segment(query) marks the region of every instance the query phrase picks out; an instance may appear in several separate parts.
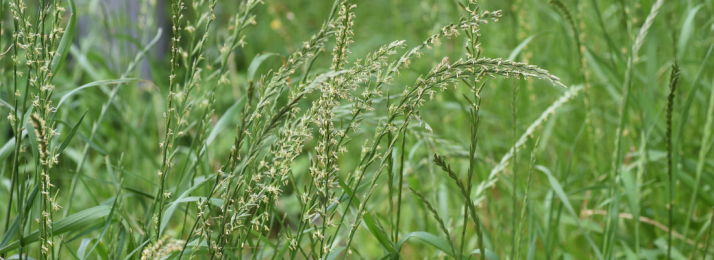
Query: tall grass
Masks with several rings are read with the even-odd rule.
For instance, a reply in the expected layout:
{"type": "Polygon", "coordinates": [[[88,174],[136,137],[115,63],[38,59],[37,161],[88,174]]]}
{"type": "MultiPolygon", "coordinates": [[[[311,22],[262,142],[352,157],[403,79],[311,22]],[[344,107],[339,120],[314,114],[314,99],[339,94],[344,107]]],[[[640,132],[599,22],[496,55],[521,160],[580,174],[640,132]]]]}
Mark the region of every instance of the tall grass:
{"type": "Polygon", "coordinates": [[[336,0],[332,2],[268,0],[138,0],[116,1],[8,0],[0,2],[1,25],[0,112],[9,114],[0,123],[0,259],[644,259],[711,259],[713,162],[714,96],[711,86],[712,1],[553,0],[549,1],[382,1],[336,0]]]}

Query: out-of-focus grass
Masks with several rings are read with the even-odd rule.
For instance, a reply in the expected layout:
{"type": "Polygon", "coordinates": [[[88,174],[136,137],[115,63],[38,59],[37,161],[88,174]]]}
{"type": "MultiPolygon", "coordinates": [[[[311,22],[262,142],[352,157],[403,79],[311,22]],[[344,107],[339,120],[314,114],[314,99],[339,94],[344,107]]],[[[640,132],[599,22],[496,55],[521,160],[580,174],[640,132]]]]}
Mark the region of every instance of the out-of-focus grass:
{"type": "MultiPolygon", "coordinates": [[[[567,89],[536,80],[489,79],[481,93],[480,117],[472,193],[483,228],[485,247],[503,259],[511,259],[513,235],[521,233],[520,257],[528,259],[598,259],[665,259],[668,249],[668,233],[672,231],[671,259],[701,259],[710,227],[714,202],[713,116],[714,100],[712,62],[714,0],[665,1],[636,54],[631,51],[656,0],[562,0],[565,10],[541,0],[508,0],[504,1],[480,1],[483,10],[504,10],[501,20],[481,26],[483,58],[506,57],[536,65],[561,78],[567,89]],[[681,69],[679,86],[672,101],[672,183],[668,175],[666,116],[671,64],[676,60],[681,69]],[[513,183],[513,165],[500,164],[515,142],[512,130],[526,141],[518,145],[517,160],[518,179],[513,183]],[[514,84],[518,84],[517,125],[513,126],[511,103],[514,84]],[[537,158],[530,185],[526,188],[531,151],[537,158]],[[568,100],[538,118],[562,96],[573,94],[568,100]],[[622,93],[628,76],[631,81],[628,96],[622,93]],[[581,51],[577,48],[576,36],[582,40],[581,51]],[[622,110],[623,98],[627,98],[628,109],[622,110]]],[[[58,203],[65,208],[55,213],[55,222],[89,208],[103,212],[81,226],[71,226],[62,235],[61,258],[71,258],[101,237],[102,242],[88,259],[112,254],[121,260],[143,242],[143,231],[135,229],[151,219],[147,212],[158,189],[164,121],[169,82],[170,41],[160,41],[126,78],[144,78],[147,82],[102,85],[78,92],[58,109],[55,118],[60,135],[53,142],[61,143],[80,118],[88,111],[51,174],[58,203]],[[103,230],[108,214],[116,221],[103,230]],[[73,178],[76,182],[75,194],[69,201],[73,178]],[[118,85],[112,103],[106,103],[118,85]],[[115,248],[120,238],[128,241],[115,248]],[[113,204],[119,195],[122,203],[113,204]]],[[[403,184],[420,192],[438,214],[454,241],[461,241],[461,228],[466,225],[464,255],[478,248],[475,226],[470,222],[464,223],[464,199],[454,181],[430,160],[435,152],[443,156],[461,180],[467,180],[469,164],[469,106],[461,94],[472,95],[464,85],[439,92],[418,111],[433,132],[414,122],[408,127],[405,146],[395,145],[394,161],[404,155],[403,169],[396,162],[393,176],[404,170],[403,184]]],[[[228,61],[229,83],[218,88],[210,124],[214,127],[228,110],[230,114],[197,167],[198,175],[214,174],[230,152],[243,104],[230,110],[246,94],[248,68],[256,55],[275,52],[258,67],[256,76],[274,71],[320,28],[330,11],[331,1],[267,0],[255,9],[257,24],[244,30],[246,46],[233,52],[228,61]]],[[[164,25],[161,37],[171,38],[170,17],[168,3],[127,20],[130,6],[107,8],[104,1],[76,1],[80,25],[64,67],[54,77],[54,102],[77,87],[95,81],[120,78],[134,58],[157,35],[157,24],[164,25]]],[[[354,42],[348,63],[396,39],[407,41],[399,56],[463,14],[456,1],[432,0],[355,1],[354,42]]],[[[385,181],[380,181],[367,206],[368,213],[388,231],[396,229],[399,238],[417,230],[443,237],[442,227],[414,194],[402,192],[399,227],[391,227],[390,202],[398,202],[385,181]]],[[[7,116],[12,105],[12,61],[9,54],[3,56],[0,114],[0,217],[4,237],[6,217],[10,223],[18,216],[17,204],[8,209],[13,162],[14,134],[7,116]]],[[[465,57],[464,36],[448,38],[410,63],[384,92],[394,99],[420,75],[426,74],[446,57],[452,62],[465,57]]],[[[227,36],[228,18],[239,10],[232,0],[219,1],[206,50],[206,64],[218,67],[220,45],[227,36]]],[[[365,224],[361,224],[352,241],[353,258],[377,259],[389,253],[365,224]]],[[[367,113],[360,130],[346,147],[350,151],[361,151],[364,141],[373,137],[378,122],[387,116],[386,98],[375,99],[375,110],[367,113]]],[[[440,258],[449,255],[426,241],[411,239],[400,250],[403,259],[440,258]]],[[[186,239],[185,222],[195,222],[195,204],[181,204],[164,233],[176,239],[186,239]]],[[[275,210],[286,217],[287,228],[296,228],[301,212],[292,186],[286,186],[275,210]]],[[[8,0],[3,2],[2,52],[11,46],[12,25],[8,0]]],[[[18,173],[34,176],[32,144],[26,137],[18,173]]],[[[296,179],[308,180],[311,152],[297,157],[292,168],[296,179]]],[[[177,138],[178,154],[174,168],[184,167],[193,138],[177,138]]],[[[360,161],[359,152],[341,157],[337,164],[346,176],[360,161]]],[[[188,188],[177,178],[166,179],[172,202],[188,188]]],[[[352,117],[347,102],[334,109],[336,124],[352,117]]],[[[324,53],[315,62],[316,73],[326,72],[332,58],[324,53]]],[[[312,93],[297,106],[306,111],[320,94],[312,93]]],[[[31,218],[22,234],[26,236],[37,229],[31,218]]],[[[305,151],[314,151],[317,139],[305,143],[305,151]]],[[[34,257],[38,251],[36,242],[25,252],[34,257]]],[[[211,185],[199,188],[202,197],[209,194],[211,185]]],[[[37,1],[27,0],[30,10],[36,10],[37,1]]],[[[273,243],[286,243],[276,237],[267,237],[273,243]]],[[[274,254],[267,252],[255,258],[271,258],[274,254]]],[[[39,205],[29,212],[38,217],[39,205]]],[[[10,234],[8,243],[19,241],[10,234]]],[[[329,55],[333,41],[325,47],[329,55]]],[[[23,79],[19,88],[25,96],[23,79]]]]}

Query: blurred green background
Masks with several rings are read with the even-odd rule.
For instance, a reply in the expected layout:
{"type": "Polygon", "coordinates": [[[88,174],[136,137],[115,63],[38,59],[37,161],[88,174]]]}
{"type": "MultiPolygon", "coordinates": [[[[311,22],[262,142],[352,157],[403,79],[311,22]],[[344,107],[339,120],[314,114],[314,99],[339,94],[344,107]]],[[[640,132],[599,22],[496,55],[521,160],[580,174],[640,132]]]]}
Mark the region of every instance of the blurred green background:
{"type": "MultiPolygon", "coordinates": [[[[627,60],[632,45],[655,0],[563,0],[580,34],[576,36],[565,16],[546,0],[481,0],[482,10],[503,10],[503,18],[480,27],[482,57],[510,59],[539,66],[558,76],[569,89],[589,85],[539,124],[517,155],[519,198],[523,196],[531,149],[536,149],[538,167],[534,170],[524,233],[524,257],[531,259],[594,259],[593,250],[584,238],[589,235],[602,251],[603,229],[612,198],[608,195],[613,154],[627,60]],[[548,175],[554,176],[569,202],[565,204],[548,175]],[[576,38],[581,37],[586,68],[582,68],[576,38]],[[591,105],[590,128],[586,125],[586,92],[591,105]],[[568,204],[572,205],[575,215],[568,212],[568,204]]],[[[630,100],[623,135],[623,170],[615,188],[622,190],[615,254],[616,259],[664,259],[667,233],[667,195],[665,118],[671,66],[675,58],[683,71],[674,102],[674,133],[677,151],[673,232],[687,235],[686,240],[675,236],[675,259],[699,259],[709,226],[714,204],[714,155],[704,152],[702,181],[694,182],[702,148],[712,147],[714,138],[705,139],[704,131],[714,127],[706,122],[714,78],[712,59],[707,59],[714,45],[714,0],[665,0],[634,62],[630,100]],[[630,196],[635,196],[641,218],[640,241],[635,243],[635,224],[630,196]],[[691,215],[687,207],[693,198],[696,208],[691,215]],[[641,192],[631,195],[630,181],[641,192]],[[699,193],[692,197],[693,186],[700,185],[699,193]],[[693,222],[685,232],[685,221],[689,218],[693,222]],[[637,247],[641,257],[633,256],[637,247]]],[[[169,4],[154,0],[76,0],[79,23],[72,50],[62,73],[55,78],[56,98],[87,82],[119,78],[135,55],[163,27],[163,37],[132,75],[154,82],[124,85],[94,137],[70,214],[103,203],[116,196],[107,169],[121,169],[127,202],[121,214],[142,216],[151,201],[143,195],[154,193],[160,159],[160,146],[169,74],[169,4]]],[[[419,110],[423,119],[433,128],[433,133],[416,123],[410,126],[407,141],[407,184],[422,192],[435,206],[448,226],[460,231],[463,203],[454,183],[429,160],[434,152],[444,155],[462,177],[466,176],[469,126],[466,100],[460,95],[469,91],[464,87],[438,93],[419,110]]],[[[213,123],[246,92],[246,70],[255,56],[269,51],[286,57],[319,30],[332,5],[332,1],[292,0],[267,0],[256,8],[257,24],[245,30],[245,47],[235,51],[230,58],[230,83],[219,88],[213,123]]],[[[475,185],[485,179],[528,127],[568,89],[537,80],[510,79],[489,79],[483,93],[475,185]],[[514,126],[511,103],[514,84],[518,85],[517,120],[514,126]]],[[[445,25],[457,21],[462,13],[455,0],[356,0],[354,35],[349,62],[393,41],[405,39],[408,51],[445,25]]],[[[77,137],[64,153],[52,177],[59,192],[59,204],[67,203],[69,186],[84,145],[113,85],[81,91],[58,111],[57,118],[72,125],[88,110],[77,137]]],[[[479,208],[489,247],[504,259],[511,252],[513,164],[498,175],[499,181],[489,188],[479,208]]],[[[448,56],[451,62],[465,57],[463,37],[451,37],[413,61],[384,93],[397,94],[448,56]]],[[[418,200],[406,192],[400,234],[419,230],[440,234],[435,221],[418,200]]],[[[377,121],[387,115],[384,97],[366,117],[360,132],[348,146],[351,155],[341,156],[340,169],[352,169],[359,159],[358,152],[365,139],[372,138],[377,121]]],[[[230,16],[237,11],[233,0],[221,0],[218,5],[205,57],[209,65],[217,62],[219,43],[225,38],[230,16]]],[[[209,148],[210,160],[201,166],[203,172],[214,172],[231,149],[237,116],[209,148]]],[[[363,259],[376,259],[384,255],[381,246],[364,227],[359,230],[354,240],[363,259]]],[[[11,160],[0,152],[0,215],[5,221],[11,160]]],[[[404,259],[444,258],[445,254],[418,241],[402,248],[404,259]]],[[[367,208],[387,223],[386,187],[380,186],[367,208]]],[[[3,75],[0,98],[10,101],[11,61],[5,56],[2,61],[3,75]]],[[[294,218],[299,210],[287,188],[279,210],[294,218]]],[[[308,157],[306,153],[297,159],[293,170],[297,178],[307,178],[308,157]]],[[[2,51],[9,47],[11,27],[8,11],[4,9],[2,51]]],[[[0,144],[6,144],[13,134],[5,115],[0,120],[0,144]]],[[[284,60],[271,56],[257,71],[262,74],[278,68],[284,60]]],[[[329,69],[330,55],[323,55],[317,61],[314,72],[325,72],[329,69]]],[[[347,102],[335,111],[337,120],[350,116],[347,102]]],[[[169,235],[179,236],[181,224],[170,224],[169,235]]],[[[466,239],[467,248],[476,248],[476,237],[466,239]]],[[[307,110],[316,93],[299,105],[307,110]]],[[[79,240],[67,244],[68,250],[76,252],[79,240]]],[[[306,144],[306,152],[314,149],[314,140],[306,144]]],[[[11,111],[5,106],[0,106],[0,115],[11,111]]],[[[190,140],[178,140],[178,145],[189,145],[190,140]]],[[[62,136],[70,129],[60,125],[62,136]]],[[[168,179],[169,186],[175,186],[177,180],[168,179]]],[[[325,48],[330,53],[332,41],[325,48]]]]}

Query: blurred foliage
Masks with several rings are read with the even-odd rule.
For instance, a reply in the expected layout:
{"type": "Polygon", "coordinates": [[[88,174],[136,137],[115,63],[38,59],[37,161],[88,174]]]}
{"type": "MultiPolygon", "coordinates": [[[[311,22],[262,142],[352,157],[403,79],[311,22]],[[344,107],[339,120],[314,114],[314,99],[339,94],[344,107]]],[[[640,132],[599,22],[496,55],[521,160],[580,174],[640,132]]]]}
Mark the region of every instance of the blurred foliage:
{"type": "MultiPolygon", "coordinates": [[[[522,255],[531,259],[596,259],[577,224],[578,220],[601,249],[605,243],[603,232],[612,200],[607,190],[611,188],[622,190],[613,259],[665,259],[667,231],[667,160],[665,111],[669,92],[669,70],[675,58],[681,68],[680,85],[674,100],[675,171],[674,232],[687,234],[686,240],[674,238],[675,253],[687,257],[703,254],[693,245],[704,245],[714,204],[714,161],[710,151],[700,158],[701,147],[712,147],[714,139],[704,140],[706,130],[714,127],[706,124],[712,86],[714,65],[709,55],[714,45],[714,0],[665,1],[634,61],[629,107],[622,135],[622,171],[615,188],[610,182],[624,80],[632,45],[655,0],[562,0],[573,16],[580,35],[575,35],[565,16],[546,0],[481,0],[483,10],[504,10],[500,21],[481,26],[482,58],[506,57],[536,65],[561,78],[568,88],[586,84],[590,86],[548,116],[517,153],[519,200],[523,199],[530,151],[536,148],[537,164],[529,192],[522,255]],[[636,245],[632,206],[627,199],[629,179],[639,180],[637,198],[641,217],[640,238],[636,245]],[[578,216],[569,215],[548,176],[554,176],[578,216]],[[583,76],[576,36],[581,37],[588,81],[583,76]],[[695,185],[700,186],[692,215],[687,209],[695,185]],[[698,163],[704,164],[700,183],[695,182],[698,163]],[[589,94],[591,113],[587,110],[585,92],[589,94]],[[684,230],[688,218],[693,223],[684,230]]],[[[131,76],[151,81],[122,86],[94,137],[86,164],[80,173],[74,173],[94,124],[114,85],[105,85],[78,93],[56,113],[61,140],[87,110],[76,136],[53,169],[52,182],[56,187],[60,204],[66,204],[73,175],[82,175],[71,211],[57,213],[66,216],[100,204],[110,205],[116,195],[108,169],[122,173],[125,203],[118,215],[141,222],[157,186],[163,128],[163,118],[168,90],[171,27],[169,3],[158,2],[153,10],[149,1],[76,0],[79,25],[67,62],[54,79],[56,99],[83,84],[120,77],[138,52],[162,29],[162,38],[131,76]]],[[[415,122],[409,127],[405,149],[406,157],[406,184],[423,193],[458,239],[465,207],[455,184],[430,161],[433,153],[443,154],[463,180],[467,177],[469,132],[468,105],[462,94],[471,95],[464,85],[438,93],[420,109],[421,116],[434,132],[415,122]]],[[[245,46],[236,50],[229,58],[229,84],[222,85],[217,92],[212,125],[247,91],[247,68],[256,55],[276,52],[261,65],[256,76],[277,70],[291,54],[320,29],[332,5],[331,1],[297,0],[267,0],[255,9],[257,24],[245,30],[245,46]]],[[[518,137],[568,89],[537,80],[510,79],[489,79],[482,92],[481,117],[474,186],[484,180],[514,144],[513,127],[518,137]],[[513,125],[511,103],[514,83],[519,86],[517,123],[513,125]]],[[[457,21],[462,12],[455,0],[354,0],[356,16],[349,63],[395,40],[406,40],[407,49],[399,49],[400,55],[450,23],[457,21]]],[[[488,247],[503,259],[509,259],[513,220],[512,209],[513,169],[509,164],[478,206],[488,247]]],[[[447,57],[452,62],[465,57],[464,37],[451,37],[413,61],[383,93],[394,96],[447,57]]],[[[230,16],[238,11],[234,0],[223,0],[219,1],[206,50],[206,64],[218,66],[220,44],[227,36],[230,16]]],[[[421,230],[442,236],[436,223],[421,203],[405,191],[400,235],[421,230]]],[[[239,119],[236,115],[208,149],[211,159],[201,163],[201,172],[214,173],[230,151],[239,119]]],[[[349,151],[358,151],[374,134],[378,121],[386,116],[386,98],[379,98],[348,146],[349,151]]],[[[365,226],[358,230],[353,243],[362,259],[377,259],[386,253],[365,226]]],[[[10,150],[0,156],[0,219],[5,220],[12,162],[10,150]]],[[[422,242],[414,242],[401,249],[403,259],[443,258],[446,254],[422,242]]],[[[371,199],[367,210],[383,223],[389,223],[386,185],[381,185],[371,199]]],[[[299,222],[299,209],[290,187],[286,187],[278,210],[288,214],[289,223],[299,222]]],[[[12,60],[3,56],[0,99],[11,102],[12,60]]],[[[12,21],[7,10],[10,1],[4,0],[1,51],[11,48],[12,21]]],[[[11,109],[0,104],[0,149],[15,135],[5,116],[11,109]]],[[[296,178],[308,179],[309,158],[307,152],[296,159],[293,169],[296,178]]],[[[340,169],[352,169],[359,162],[358,153],[340,158],[340,169]]],[[[83,232],[78,230],[65,238],[67,251],[77,252],[81,239],[69,239],[83,232]]],[[[329,54],[317,58],[314,73],[326,72],[331,60],[329,54]]],[[[336,122],[351,117],[349,103],[335,109],[336,122]]],[[[167,231],[173,238],[185,233],[177,217],[167,231]]],[[[298,105],[304,111],[319,94],[315,92],[298,105]]],[[[465,238],[466,249],[477,249],[475,236],[465,238]]],[[[178,138],[178,146],[190,146],[191,138],[178,138]]],[[[32,173],[32,165],[20,165],[20,172],[32,173]]],[[[315,140],[306,143],[305,151],[314,151],[315,140]]],[[[94,239],[101,228],[83,234],[94,239]]],[[[168,187],[176,187],[179,180],[168,179],[168,187]]],[[[182,154],[176,161],[179,168],[185,158],[182,154]]],[[[328,53],[332,48],[332,40],[325,48],[328,53]]],[[[196,16],[188,9],[186,17],[196,16]]],[[[23,154],[31,161],[32,153],[23,154]]]]}

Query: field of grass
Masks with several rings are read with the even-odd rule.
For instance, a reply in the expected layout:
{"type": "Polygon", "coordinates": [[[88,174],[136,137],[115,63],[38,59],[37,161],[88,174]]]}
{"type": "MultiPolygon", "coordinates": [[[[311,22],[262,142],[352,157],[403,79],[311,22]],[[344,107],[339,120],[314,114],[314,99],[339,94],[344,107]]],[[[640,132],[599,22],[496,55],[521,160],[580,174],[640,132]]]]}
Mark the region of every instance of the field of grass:
{"type": "Polygon", "coordinates": [[[0,0],[0,235],[0,259],[583,259],[714,259],[714,239],[710,239],[714,217],[714,25],[714,0],[233,0],[0,0]]]}

